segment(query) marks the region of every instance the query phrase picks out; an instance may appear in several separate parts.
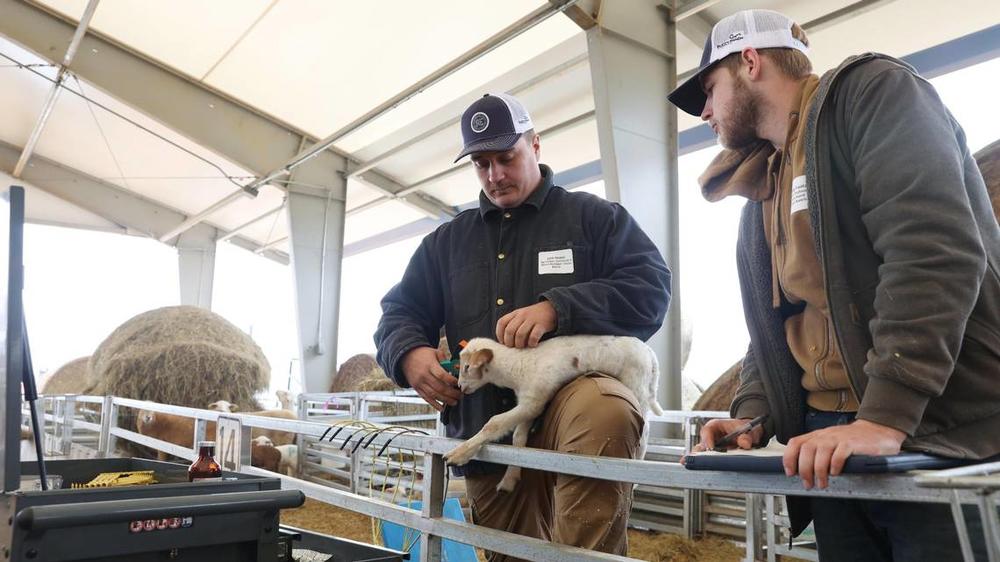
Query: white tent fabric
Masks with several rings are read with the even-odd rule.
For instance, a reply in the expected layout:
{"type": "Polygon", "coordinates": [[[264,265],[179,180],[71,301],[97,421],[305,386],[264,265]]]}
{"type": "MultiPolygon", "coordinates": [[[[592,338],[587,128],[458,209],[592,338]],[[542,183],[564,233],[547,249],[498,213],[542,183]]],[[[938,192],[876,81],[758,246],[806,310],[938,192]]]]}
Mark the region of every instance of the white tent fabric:
{"type": "MultiPolygon", "coordinates": [[[[175,72],[319,139],[340,129],[506,27],[548,3],[537,0],[436,0],[432,2],[361,1],[309,2],[290,0],[178,0],[151,2],[103,0],[88,29],[175,72]]],[[[486,91],[513,91],[529,108],[539,131],[573,120],[577,122],[543,138],[543,159],[560,171],[600,159],[585,33],[569,18],[558,12],[336,142],[334,147],[364,162],[405,143],[410,145],[378,163],[376,170],[406,187],[449,170],[460,145],[457,117],[469,102],[486,91]]],[[[161,125],[156,118],[131,109],[71,73],[36,147],[35,156],[78,171],[186,216],[194,215],[253,179],[248,171],[161,125]]],[[[723,16],[750,6],[780,10],[803,24],[855,6],[850,15],[811,31],[812,55],[817,71],[831,67],[847,54],[871,50],[902,56],[996,25],[1000,19],[994,0],[954,0],[946,10],[936,1],[768,0],[721,0],[690,19],[678,37],[678,67],[684,71],[697,65],[702,44],[698,34],[723,16]]],[[[0,142],[13,152],[26,145],[57,71],[53,64],[0,36],[0,104],[6,116],[0,120],[0,142]]],[[[425,213],[395,201],[350,212],[380,197],[380,192],[353,178],[348,184],[345,244],[361,240],[426,217],[425,213]]],[[[226,232],[283,205],[281,185],[267,185],[256,198],[244,197],[207,217],[206,222],[226,232]]],[[[121,231],[120,225],[52,197],[39,196],[29,208],[30,221],[121,231]]],[[[469,167],[420,185],[421,191],[452,207],[475,199],[477,186],[469,167]]],[[[240,235],[261,247],[288,238],[284,209],[249,226],[240,235]]],[[[75,23],[88,3],[82,0],[40,0],[33,3],[75,23]]],[[[698,125],[697,119],[680,116],[680,130],[698,125]]],[[[287,254],[287,241],[272,246],[287,254]]]]}

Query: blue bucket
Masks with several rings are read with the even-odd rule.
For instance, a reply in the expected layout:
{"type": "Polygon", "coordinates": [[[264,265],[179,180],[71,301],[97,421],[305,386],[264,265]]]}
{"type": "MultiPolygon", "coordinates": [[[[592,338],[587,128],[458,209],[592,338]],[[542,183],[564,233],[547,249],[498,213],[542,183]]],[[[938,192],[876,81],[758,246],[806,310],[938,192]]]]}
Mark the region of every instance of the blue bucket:
{"type": "MultiPolygon", "coordinates": [[[[420,532],[388,521],[382,521],[381,532],[383,542],[386,547],[398,550],[406,550],[405,546],[413,545],[409,548],[410,560],[420,560],[420,532]]],[[[477,562],[476,552],[473,546],[444,539],[442,547],[442,557],[445,562],[477,562]]],[[[457,498],[447,498],[444,503],[443,516],[448,519],[464,522],[465,517],[457,498]]],[[[408,503],[404,502],[402,506],[417,510],[422,509],[422,501],[413,501],[408,503]]]]}

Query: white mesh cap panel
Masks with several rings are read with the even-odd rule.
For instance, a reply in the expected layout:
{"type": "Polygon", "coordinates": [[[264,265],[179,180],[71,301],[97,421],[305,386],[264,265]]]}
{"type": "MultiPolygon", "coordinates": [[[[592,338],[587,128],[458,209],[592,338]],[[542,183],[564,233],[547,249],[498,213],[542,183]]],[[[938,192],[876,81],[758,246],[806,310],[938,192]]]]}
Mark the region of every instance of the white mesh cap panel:
{"type": "Polygon", "coordinates": [[[505,93],[492,94],[503,100],[508,107],[513,121],[516,133],[520,134],[534,128],[531,118],[524,106],[514,97],[505,93]]]}
{"type": "Polygon", "coordinates": [[[800,41],[792,36],[791,29],[795,22],[780,13],[766,10],[746,10],[722,19],[713,29],[711,63],[719,60],[732,53],[739,52],[748,46],[757,49],[783,47],[795,49],[808,54],[808,48],[800,41]]]}

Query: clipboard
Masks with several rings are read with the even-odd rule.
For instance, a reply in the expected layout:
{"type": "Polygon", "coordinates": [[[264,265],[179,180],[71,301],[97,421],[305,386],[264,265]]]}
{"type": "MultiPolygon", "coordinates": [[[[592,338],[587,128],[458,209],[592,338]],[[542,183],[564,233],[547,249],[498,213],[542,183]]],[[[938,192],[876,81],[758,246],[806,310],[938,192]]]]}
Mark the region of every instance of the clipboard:
{"type": "MultiPolygon", "coordinates": [[[[764,448],[747,450],[734,449],[724,453],[710,451],[688,454],[685,458],[684,467],[690,470],[703,470],[772,473],[784,473],[782,462],[784,446],[772,444],[764,448]]],[[[853,455],[848,458],[842,472],[858,474],[887,473],[897,473],[920,469],[945,469],[984,461],[950,458],[917,452],[903,452],[899,454],[886,456],[862,455],[853,455]]]]}

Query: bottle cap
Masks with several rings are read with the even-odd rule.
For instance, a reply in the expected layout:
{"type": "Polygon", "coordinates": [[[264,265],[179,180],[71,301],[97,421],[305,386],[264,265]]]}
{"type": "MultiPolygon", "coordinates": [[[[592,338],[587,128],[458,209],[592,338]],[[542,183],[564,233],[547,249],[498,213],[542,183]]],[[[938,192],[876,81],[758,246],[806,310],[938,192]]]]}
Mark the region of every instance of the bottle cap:
{"type": "Polygon", "coordinates": [[[199,448],[204,447],[215,447],[215,441],[200,441],[199,440],[198,445],[199,448]]]}

